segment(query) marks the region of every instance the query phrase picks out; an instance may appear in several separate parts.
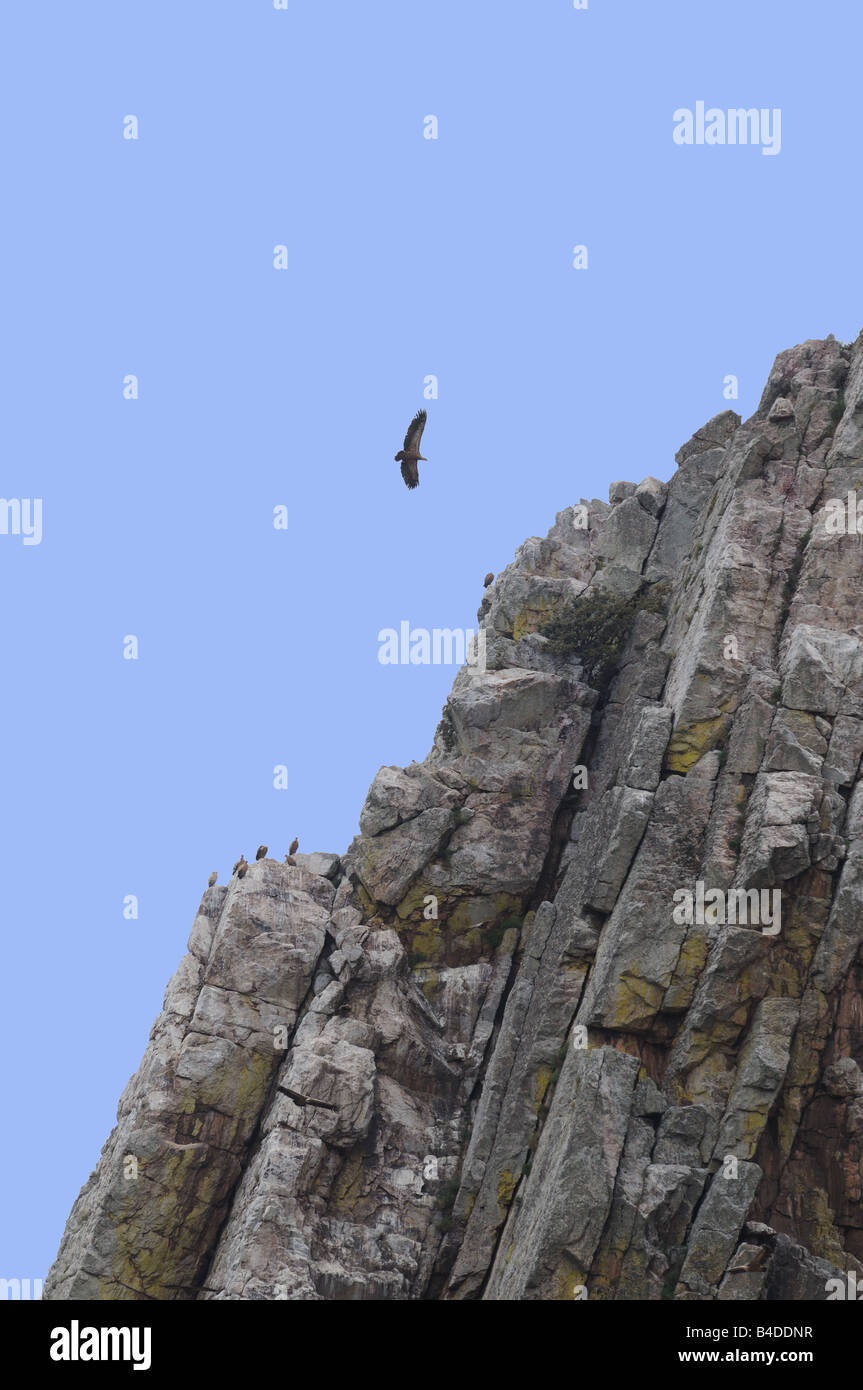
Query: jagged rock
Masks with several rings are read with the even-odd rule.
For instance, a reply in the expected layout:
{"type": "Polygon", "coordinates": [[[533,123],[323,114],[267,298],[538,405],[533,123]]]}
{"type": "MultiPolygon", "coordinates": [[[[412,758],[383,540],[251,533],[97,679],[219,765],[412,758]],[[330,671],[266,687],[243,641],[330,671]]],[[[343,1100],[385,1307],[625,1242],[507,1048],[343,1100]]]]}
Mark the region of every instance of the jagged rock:
{"type": "Polygon", "coordinates": [[[634,494],[642,507],[652,516],[658,517],[665,505],[667,497],[667,486],[658,479],[651,477],[647,477],[637,487],[634,494]]]}
{"type": "Polygon", "coordinates": [[[607,1047],[588,1052],[568,1049],[529,1178],[504,1230],[484,1297],[493,1300],[571,1298],[576,1287],[585,1284],[611,1205],[619,1160],[622,1152],[638,1069],[638,1060],[607,1047]]]}
{"type": "Polygon", "coordinates": [[[782,694],[783,704],[791,709],[812,711],[831,718],[840,712],[859,717],[863,714],[863,643],[854,635],[820,628],[812,624],[800,624],[793,630],[783,665],[784,679],[782,694]]]}
{"type": "Polygon", "coordinates": [[[728,447],[740,422],[740,417],[731,411],[725,411],[709,422],[675,455],[679,468],[669,482],[666,504],[654,544],[643,571],[647,580],[670,580],[676,576],[693,543],[694,529],[727,460],[728,447]]]}
{"type": "Polygon", "coordinates": [[[863,1093],[863,1073],[853,1058],[843,1057],[826,1069],[823,1079],[823,1087],[829,1094],[842,1099],[853,1099],[863,1093]]]}
{"type": "Polygon", "coordinates": [[[263,861],[216,897],[210,889],[189,939],[189,952],[170,984],[143,1063],[121,1098],[117,1126],[78,1201],[50,1280],[49,1295],[60,1298],[194,1298],[205,1258],[224,1219],[232,1190],[248,1159],[251,1142],[284,1052],[285,1041],[293,1031],[325,940],[332,887],[318,876],[298,875],[273,861],[263,861]]]}
{"type": "Polygon", "coordinates": [[[792,402],[785,397],[779,396],[774,401],[768,413],[768,419],[772,421],[779,420],[794,419],[794,408],[792,402]]]}
{"type": "Polygon", "coordinates": [[[820,783],[816,777],[800,772],[766,772],[758,774],[750,800],[742,846],[738,880],[741,886],[756,887],[771,885],[796,876],[809,867],[810,859],[808,820],[820,802],[820,783]]]}
{"type": "Polygon", "coordinates": [[[736,1301],[757,1299],[764,1284],[767,1272],[765,1266],[767,1252],[764,1246],[743,1242],[736,1250],[729,1265],[728,1271],[722,1281],[717,1296],[719,1301],[736,1301]]]}
{"type": "Polygon", "coordinates": [[[356,841],[346,857],[346,868],[354,868],[372,899],[392,907],[401,901],[419,872],[435,858],[444,841],[455,828],[457,821],[452,811],[440,808],[421,812],[404,825],[397,826],[391,830],[378,832],[375,838],[356,841]]]}
{"type": "Polygon", "coordinates": [[[829,745],[823,767],[823,776],[841,786],[848,786],[855,780],[863,753],[863,721],[839,715],[835,718],[829,740],[829,745]]]}
{"type": "Polygon", "coordinates": [[[812,1254],[794,1242],[787,1235],[779,1234],[776,1239],[760,1296],[771,1301],[827,1301],[829,1297],[828,1281],[837,1279],[843,1284],[847,1284],[847,1275],[845,1270],[812,1254]]]}
{"type": "Polygon", "coordinates": [[[373,782],[360,816],[360,828],[364,836],[373,837],[404,822],[413,820],[422,812],[434,809],[452,809],[460,803],[458,793],[437,780],[419,764],[412,764],[409,768],[385,767],[380,769],[373,782]]]}
{"type": "Polygon", "coordinates": [[[296,865],[304,869],[309,873],[315,874],[333,881],[337,879],[340,873],[341,861],[338,855],[322,852],[314,852],[309,854],[295,853],[294,858],[296,865]]]}
{"type": "Polygon", "coordinates": [[[792,1037],[799,1018],[800,1007],[798,1002],[785,998],[763,999],[756,1008],[747,1038],[741,1050],[739,1066],[717,1141],[715,1156],[720,1159],[729,1154],[748,1159],[754,1156],[765,1124],[785,1076],[789,1062],[792,1037]]]}
{"type": "MultiPolygon", "coordinates": [[[[817,719],[815,715],[801,711],[779,709],[772,724],[764,767],[768,771],[797,771],[819,776],[828,750],[827,738],[823,727],[825,721],[817,719]]],[[[826,730],[828,737],[831,729],[828,723],[826,730]]]]}
{"type": "Polygon", "coordinates": [[[613,505],[633,495],[637,489],[634,483],[623,481],[617,481],[611,483],[609,487],[609,503],[613,505]]]}
{"type": "Polygon", "coordinates": [[[724,1168],[715,1173],[694,1221],[687,1243],[687,1253],[680,1274],[680,1297],[716,1297],[719,1284],[737,1242],[748,1210],[763,1172],[756,1164],[740,1162],[735,1172],[726,1173],[724,1168]]]}
{"type": "Polygon", "coordinates": [[[583,904],[602,912],[610,912],[614,906],[648,821],[653,798],[651,793],[624,786],[614,788],[607,792],[589,818],[589,823],[584,833],[579,862],[590,867],[589,882],[583,893],[583,904]]]}
{"type": "Polygon", "coordinates": [[[669,1106],[664,1112],[656,1136],[653,1157],[657,1163],[672,1164],[684,1164],[693,1168],[706,1166],[714,1150],[717,1126],[715,1119],[706,1107],[699,1105],[669,1106]]]}
{"type": "Polygon", "coordinates": [[[612,483],[608,497],[563,508],[546,537],[529,537],[479,603],[488,663],[459,671],[426,760],[377,772],[346,854],[296,854],[289,866],[264,858],[226,886],[208,886],[140,1068],[121,1096],[117,1125],[74,1206],[43,1298],[255,1300],[821,1300],[851,1272],[863,1279],[863,781],[863,635],[858,618],[863,561],[857,538],[828,531],[829,504],[863,488],[863,346],[826,339],[781,352],[751,420],[723,411],[684,444],[669,482],[612,483]],[[585,681],[596,653],[549,640],[546,625],[598,596],[625,620],[601,689],[585,681]],[[675,913],[677,890],[694,901],[717,893],[723,913],[675,913]],[[774,931],[752,913],[777,898],[774,931]]]}
{"type": "Polygon", "coordinates": [[[609,564],[618,566],[625,570],[634,570],[640,573],[657,531],[656,518],[642,506],[637,489],[635,494],[617,504],[602,527],[596,547],[597,554],[609,564]]]}
{"type": "Polygon", "coordinates": [[[621,779],[626,787],[654,791],[659,784],[663,760],[667,747],[672,725],[672,712],[661,706],[646,705],[642,709],[634,732],[631,751],[621,770],[621,779]]]}
{"type": "Polygon", "coordinates": [[[465,1227],[446,1296],[460,1299],[476,1297],[493,1256],[496,1240],[523,1172],[538,1125],[538,1113],[560,1069],[566,1039],[597,937],[582,923],[557,912],[549,902],[541,904],[524,947],[524,961],[508,998],[496,1047],[486,1077],[462,1171],[462,1178],[452,1216],[465,1227]]]}
{"type": "Polygon", "coordinates": [[[579,1013],[580,1023],[637,1032],[649,1029],[673,983],[687,929],[673,919],[673,891],[696,879],[703,835],[710,808],[710,792],[696,779],[670,777],[661,783],[653,800],[650,818],[631,867],[599,940],[595,965],[579,1013]]]}

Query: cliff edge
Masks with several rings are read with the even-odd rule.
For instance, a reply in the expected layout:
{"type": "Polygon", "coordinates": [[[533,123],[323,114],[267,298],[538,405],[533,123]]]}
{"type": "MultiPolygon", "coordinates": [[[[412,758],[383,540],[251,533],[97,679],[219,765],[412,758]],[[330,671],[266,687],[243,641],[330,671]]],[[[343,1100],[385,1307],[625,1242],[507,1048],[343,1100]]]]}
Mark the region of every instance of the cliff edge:
{"type": "Polygon", "coordinates": [[[671,482],[613,483],[609,497],[562,510],[545,539],[530,538],[481,600],[486,659],[459,671],[425,762],[379,770],[346,854],[298,854],[294,865],[262,859],[241,879],[207,889],[139,1070],[121,1096],[117,1124],[72,1211],[43,1298],[308,1300],[827,1299],[829,1280],[863,1274],[863,633],[856,611],[863,579],[855,500],[863,482],[863,336],[854,345],[812,340],[779,355],[753,418],[722,412],[680,449],[671,482]]]}

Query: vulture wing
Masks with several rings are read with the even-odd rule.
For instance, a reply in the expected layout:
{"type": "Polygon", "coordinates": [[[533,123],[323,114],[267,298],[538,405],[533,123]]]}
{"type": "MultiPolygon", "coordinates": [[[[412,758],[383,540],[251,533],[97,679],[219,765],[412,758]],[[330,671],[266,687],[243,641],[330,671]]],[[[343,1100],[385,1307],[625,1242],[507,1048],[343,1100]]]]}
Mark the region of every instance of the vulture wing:
{"type": "Polygon", "coordinates": [[[418,469],[416,458],[403,458],[401,465],[401,474],[408,488],[413,489],[417,487],[419,482],[418,469]]]}
{"type": "Polygon", "coordinates": [[[404,451],[410,453],[420,453],[420,443],[428,415],[424,409],[418,411],[408,428],[403,445],[404,451]]]}

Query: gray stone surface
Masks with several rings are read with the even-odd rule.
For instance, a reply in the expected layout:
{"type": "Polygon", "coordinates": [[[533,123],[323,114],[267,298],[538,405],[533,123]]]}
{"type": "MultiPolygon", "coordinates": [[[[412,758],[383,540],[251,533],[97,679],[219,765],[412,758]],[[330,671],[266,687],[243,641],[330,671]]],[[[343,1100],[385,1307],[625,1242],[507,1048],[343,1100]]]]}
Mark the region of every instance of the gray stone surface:
{"type": "Polygon", "coordinates": [[[359,833],[345,853],[297,853],[292,865],[265,859],[205,894],[139,1069],[120,1098],[116,1127],[75,1203],[42,1296],[50,1300],[494,1301],[498,1300],[826,1300],[830,1280],[863,1279],[863,1013],[863,630],[859,618],[863,555],[857,538],[827,532],[828,502],[863,488],[863,346],[827,338],[781,352],[751,420],[723,411],[679,450],[667,481],[613,482],[607,502],[582,499],[559,512],[547,536],[528,538],[479,601],[488,661],[459,671],[425,760],[378,771],[360,814],[359,833]],[[589,685],[589,641],[575,621],[597,593],[623,604],[616,662],[603,689],[589,685]],[[761,893],[781,895],[781,931],[724,909],[761,893]],[[675,915],[676,891],[718,894],[723,913],[675,915]],[[574,626],[568,648],[550,642],[546,624],[565,615],[574,626]]]}

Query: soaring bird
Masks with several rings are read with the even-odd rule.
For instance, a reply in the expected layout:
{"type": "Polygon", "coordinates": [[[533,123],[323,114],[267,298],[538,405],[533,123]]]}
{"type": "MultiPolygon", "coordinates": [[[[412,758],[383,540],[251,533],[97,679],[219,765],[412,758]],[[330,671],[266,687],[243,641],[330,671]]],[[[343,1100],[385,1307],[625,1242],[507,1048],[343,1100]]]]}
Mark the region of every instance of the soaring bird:
{"type": "Polygon", "coordinates": [[[290,846],[289,845],[288,855],[293,855],[297,852],[299,843],[298,838],[295,837],[290,846]]]}
{"type": "Polygon", "coordinates": [[[208,881],[208,887],[211,887],[215,885],[217,881],[218,875],[217,871],[213,871],[210,875],[208,881]]]}
{"type": "Polygon", "coordinates": [[[488,588],[492,584],[494,580],[494,572],[488,572],[484,580],[484,588],[488,588]]]}
{"type": "Polygon", "coordinates": [[[265,858],[267,853],[268,847],[262,844],[258,848],[256,854],[256,861],[260,861],[261,859],[265,858]]]}
{"type": "Polygon", "coordinates": [[[290,1098],[298,1105],[302,1107],[309,1105],[327,1110],[334,1111],[338,1111],[338,1106],[329,1102],[308,1097],[290,1088],[284,1086],[278,1085],[277,1090],[290,1098]]]}
{"type": "Polygon", "coordinates": [[[401,474],[408,488],[413,489],[419,485],[418,461],[429,461],[420,454],[420,444],[427,417],[426,410],[420,409],[409,425],[404,441],[403,448],[395,457],[395,461],[401,462],[401,474]]]}

